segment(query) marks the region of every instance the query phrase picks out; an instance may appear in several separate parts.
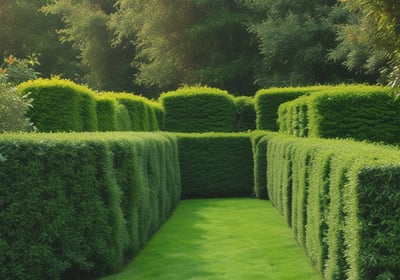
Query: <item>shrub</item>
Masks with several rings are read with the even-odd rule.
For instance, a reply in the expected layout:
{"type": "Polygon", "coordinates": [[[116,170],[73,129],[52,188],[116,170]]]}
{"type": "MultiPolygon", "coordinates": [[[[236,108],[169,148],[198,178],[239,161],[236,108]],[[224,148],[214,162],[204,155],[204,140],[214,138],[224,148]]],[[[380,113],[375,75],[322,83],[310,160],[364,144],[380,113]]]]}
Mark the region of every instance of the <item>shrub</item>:
{"type": "Polygon", "coordinates": [[[264,137],[267,142],[267,185],[269,197],[273,203],[283,214],[291,226],[299,243],[306,248],[307,253],[325,279],[382,279],[399,275],[400,234],[399,230],[400,213],[399,209],[400,201],[398,194],[400,187],[400,151],[396,148],[344,140],[331,140],[298,138],[276,134],[270,134],[264,137]]]}
{"type": "Polygon", "coordinates": [[[234,134],[206,133],[204,134],[177,134],[182,183],[182,198],[189,198],[233,197],[241,196],[249,196],[254,193],[253,166],[252,148],[249,134],[234,134]]]}
{"type": "Polygon", "coordinates": [[[235,106],[233,97],[226,92],[218,89],[205,87],[185,87],[172,92],[163,93],[159,99],[165,111],[165,130],[177,132],[231,132],[235,131],[235,106]]]}
{"type": "Polygon", "coordinates": [[[37,128],[42,132],[57,131],[93,131],[97,130],[97,121],[95,99],[91,90],[83,86],[80,86],[70,81],[56,78],[52,79],[39,79],[32,81],[28,81],[23,83],[18,86],[18,90],[22,95],[29,94],[32,99],[32,108],[28,111],[28,115],[37,128]]]}
{"type": "Polygon", "coordinates": [[[26,117],[26,114],[30,106],[31,100],[26,96],[22,96],[16,93],[14,88],[10,87],[0,76],[0,133],[6,132],[10,132],[29,131],[33,128],[29,118],[26,117]]]}
{"type": "Polygon", "coordinates": [[[112,133],[85,134],[81,133],[57,134],[10,135],[4,134],[0,136],[0,225],[0,279],[92,279],[121,268],[125,260],[124,256],[134,256],[171,213],[179,201],[180,193],[180,178],[176,139],[170,135],[156,134],[112,133]]]}
{"type": "Polygon", "coordinates": [[[313,92],[318,91],[329,88],[328,86],[315,86],[311,87],[298,87],[278,88],[262,89],[257,92],[255,96],[256,124],[257,129],[261,130],[265,130],[278,131],[279,129],[277,122],[278,120],[278,109],[280,105],[284,103],[295,99],[301,96],[309,94],[313,92]]]}
{"type": "Polygon", "coordinates": [[[242,131],[255,130],[256,126],[256,115],[255,110],[254,99],[250,97],[246,96],[240,96],[234,98],[236,109],[236,130],[238,131],[242,131]]]}
{"type": "Polygon", "coordinates": [[[374,86],[338,86],[316,94],[283,104],[280,110],[280,123],[285,125],[281,126],[281,132],[285,132],[293,135],[304,136],[330,138],[352,138],[358,140],[367,140],[381,142],[393,143],[398,142],[400,135],[400,106],[388,93],[388,89],[384,87],[374,86]],[[308,127],[306,132],[304,127],[308,127]]]}

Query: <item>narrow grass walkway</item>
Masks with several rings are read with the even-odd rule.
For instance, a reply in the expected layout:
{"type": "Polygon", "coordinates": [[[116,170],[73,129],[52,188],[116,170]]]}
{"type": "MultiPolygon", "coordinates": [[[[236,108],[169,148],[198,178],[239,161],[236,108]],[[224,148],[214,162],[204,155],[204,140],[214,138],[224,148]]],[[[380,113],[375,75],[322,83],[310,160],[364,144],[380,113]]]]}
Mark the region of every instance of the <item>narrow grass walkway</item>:
{"type": "Polygon", "coordinates": [[[284,220],[269,202],[252,199],[243,199],[221,199],[187,200],[181,202],[172,217],[147,245],[140,255],[122,272],[103,279],[112,280],[148,280],[152,279],[173,280],[203,279],[212,280],[236,279],[241,280],[255,280],[259,279],[278,280],[313,280],[321,279],[320,275],[314,270],[303,249],[298,246],[284,220]]]}

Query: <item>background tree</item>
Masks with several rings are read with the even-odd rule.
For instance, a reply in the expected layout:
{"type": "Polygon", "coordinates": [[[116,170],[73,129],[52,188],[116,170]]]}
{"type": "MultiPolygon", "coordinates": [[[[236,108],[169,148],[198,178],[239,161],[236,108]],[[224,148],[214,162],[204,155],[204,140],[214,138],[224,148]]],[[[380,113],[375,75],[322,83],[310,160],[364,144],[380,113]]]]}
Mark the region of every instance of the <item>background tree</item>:
{"type": "Polygon", "coordinates": [[[149,86],[156,86],[163,90],[173,89],[182,84],[204,84],[225,89],[233,93],[242,94],[253,94],[255,89],[253,82],[254,64],[256,64],[258,53],[256,47],[246,29],[250,18],[249,12],[238,1],[224,0],[179,0],[173,1],[151,0],[147,1],[139,0],[118,0],[117,4],[119,9],[113,16],[112,24],[119,38],[126,38],[134,41],[138,49],[134,62],[139,70],[136,80],[140,83],[149,86]]]}
{"type": "Polygon", "coordinates": [[[337,8],[337,0],[303,0],[297,1],[275,0],[241,0],[245,5],[259,14],[259,19],[250,26],[249,31],[257,37],[259,44],[259,50],[262,55],[262,66],[256,76],[257,84],[261,87],[299,85],[334,83],[345,81],[352,77],[341,64],[327,59],[328,50],[337,46],[334,26],[344,20],[343,14],[337,8]]]}
{"type": "Polygon", "coordinates": [[[341,59],[346,66],[351,70],[357,70],[361,72],[373,73],[380,78],[380,82],[389,82],[398,92],[400,87],[400,2],[395,0],[382,0],[378,1],[370,0],[349,0],[347,1],[341,1],[344,8],[350,13],[352,20],[341,27],[338,36],[340,43],[338,47],[329,55],[336,59],[341,59]]]}
{"type": "Polygon", "coordinates": [[[82,73],[79,66],[79,62],[76,57],[77,53],[73,51],[70,44],[60,44],[56,30],[62,27],[62,23],[56,16],[46,16],[40,12],[40,8],[49,1],[45,0],[37,0],[33,1],[29,0],[2,0],[0,3],[0,57],[6,57],[12,55],[23,58],[33,54],[39,56],[41,63],[36,69],[41,75],[46,77],[55,74],[62,74],[66,78],[74,78],[82,73]]]}
{"type": "Polygon", "coordinates": [[[84,67],[84,77],[83,81],[96,90],[133,91],[137,89],[132,82],[134,70],[130,63],[131,58],[135,55],[135,50],[134,46],[122,40],[119,45],[113,45],[112,43],[114,36],[113,32],[109,27],[109,22],[111,14],[115,11],[113,0],[87,0],[83,1],[55,0],[42,9],[46,14],[52,14],[61,17],[64,24],[63,28],[59,30],[62,42],[71,43],[75,50],[79,52],[80,59],[84,67]]]}

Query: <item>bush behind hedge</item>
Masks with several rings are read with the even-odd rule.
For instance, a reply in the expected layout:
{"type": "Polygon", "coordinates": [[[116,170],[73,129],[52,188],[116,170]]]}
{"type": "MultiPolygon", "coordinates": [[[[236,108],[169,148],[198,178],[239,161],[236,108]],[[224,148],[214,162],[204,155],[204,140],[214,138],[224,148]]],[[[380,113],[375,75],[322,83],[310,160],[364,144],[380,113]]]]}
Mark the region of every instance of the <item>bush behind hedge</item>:
{"type": "Polygon", "coordinates": [[[171,213],[179,201],[180,193],[180,178],[176,139],[170,135],[143,133],[113,133],[79,134],[66,134],[1,135],[0,140],[0,225],[0,279],[83,279],[96,277],[120,268],[128,256],[134,256],[171,213]]]}
{"type": "Polygon", "coordinates": [[[282,212],[300,244],[304,246],[313,263],[326,279],[395,279],[399,274],[400,234],[399,230],[400,212],[399,180],[400,168],[400,150],[392,147],[369,144],[352,141],[297,138],[271,133],[265,137],[267,143],[267,182],[268,194],[273,204],[282,212]]]}
{"type": "Polygon", "coordinates": [[[234,99],[228,92],[218,89],[206,87],[186,87],[170,92],[164,93],[160,96],[159,100],[165,111],[165,130],[176,132],[231,132],[235,131],[236,117],[234,99]]]}

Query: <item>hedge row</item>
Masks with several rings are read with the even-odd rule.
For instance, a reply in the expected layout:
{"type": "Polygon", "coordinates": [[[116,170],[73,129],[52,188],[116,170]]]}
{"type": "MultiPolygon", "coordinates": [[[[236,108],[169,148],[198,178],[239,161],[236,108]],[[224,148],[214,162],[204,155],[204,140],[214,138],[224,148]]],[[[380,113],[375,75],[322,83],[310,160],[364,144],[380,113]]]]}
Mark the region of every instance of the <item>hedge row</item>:
{"type": "Polygon", "coordinates": [[[176,138],[165,134],[135,133],[120,133],[4,135],[0,137],[0,279],[88,279],[119,269],[127,258],[137,254],[138,252],[172,212],[180,199],[180,178],[176,138]]]}
{"type": "Polygon", "coordinates": [[[304,95],[308,95],[314,92],[319,91],[330,88],[329,86],[312,86],[310,87],[298,87],[276,88],[262,89],[256,92],[255,99],[256,121],[256,126],[258,130],[265,130],[278,131],[279,127],[277,122],[278,120],[278,109],[280,105],[284,103],[295,99],[299,97],[304,95]]]}
{"type": "Polygon", "coordinates": [[[98,95],[87,87],[75,84],[71,81],[54,78],[55,79],[41,79],[25,82],[18,86],[18,91],[22,94],[28,94],[33,99],[32,106],[28,112],[28,116],[37,128],[42,132],[79,131],[123,131],[127,130],[140,131],[153,131],[161,129],[163,114],[162,109],[160,105],[145,98],[131,94],[123,94],[109,93],[98,95]]]}
{"type": "Polygon", "coordinates": [[[253,175],[253,160],[251,140],[250,134],[238,133],[213,133],[195,134],[177,134],[179,149],[179,158],[181,171],[182,189],[182,198],[202,198],[225,197],[251,196],[254,192],[253,188],[254,184],[253,175]]]}
{"type": "Polygon", "coordinates": [[[328,90],[319,92],[309,96],[305,96],[281,105],[279,109],[279,116],[280,132],[282,132],[302,137],[343,138],[352,138],[358,140],[366,140],[391,143],[397,142],[400,137],[400,103],[394,101],[392,96],[388,95],[388,89],[384,87],[374,86],[341,86],[333,87],[328,90]]]}
{"type": "Polygon", "coordinates": [[[254,102],[252,98],[243,96],[237,97],[232,96],[227,92],[219,89],[206,87],[185,87],[175,91],[164,93],[160,96],[159,100],[165,111],[165,130],[176,132],[232,132],[252,130],[255,129],[255,113],[254,102]]]}
{"type": "Polygon", "coordinates": [[[306,248],[309,257],[326,279],[396,279],[400,272],[400,195],[400,150],[396,148],[363,143],[347,140],[331,140],[299,138],[270,133],[265,137],[267,160],[267,186],[268,194],[272,202],[285,217],[299,243],[306,248]]]}

